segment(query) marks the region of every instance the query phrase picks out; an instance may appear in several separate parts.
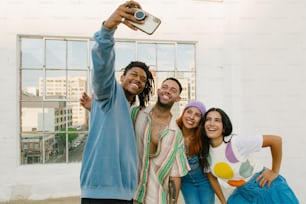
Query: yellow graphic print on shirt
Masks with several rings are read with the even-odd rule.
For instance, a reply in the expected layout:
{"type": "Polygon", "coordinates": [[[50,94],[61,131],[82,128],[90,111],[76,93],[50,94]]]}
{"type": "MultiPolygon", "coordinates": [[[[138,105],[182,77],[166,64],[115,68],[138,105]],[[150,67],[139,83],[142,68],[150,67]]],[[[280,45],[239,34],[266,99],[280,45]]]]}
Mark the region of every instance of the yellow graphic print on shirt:
{"type": "MultiPolygon", "coordinates": [[[[227,180],[227,183],[232,186],[237,187],[238,187],[246,183],[246,181],[242,179],[236,180],[238,179],[233,180],[232,178],[234,178],[235,174],[234,170],[233,170],[231,165],[239,163],[239,161],[234,154],[231,143],[228,143],[225,152],[225,154],[227,161],[223,162],[217,162],[214,166],[213,170],[215,175],[223,179],[227,180]]],[[[254,169],[253,167],[248,160],[246,161],[241,163],[239,168],[239,172],[235,172],[240,174],[238,175],[244,178],[247,178],[252,175],[252,173],[254,169]]]]}

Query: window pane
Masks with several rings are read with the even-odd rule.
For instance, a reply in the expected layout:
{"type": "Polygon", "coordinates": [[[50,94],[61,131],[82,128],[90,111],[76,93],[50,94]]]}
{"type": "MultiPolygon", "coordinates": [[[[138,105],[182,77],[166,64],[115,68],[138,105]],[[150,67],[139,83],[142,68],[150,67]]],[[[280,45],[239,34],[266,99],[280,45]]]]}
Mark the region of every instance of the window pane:
{"type": "Polygon", "coordinates": [[[49,133],[48,138],[50,141],[52,136],[54,142],[50,144],[46,149],[52,149],[53,153],[46,154],[46,162],[48,163],[65,162],[67,157],[66,153],[71,141],[69,130],[69,128],[72,128],[72,111],[71,107],[67,106],[65,101],[54,101],[50,102],[44,102],[44,119],[43,124],[45,131],[49,133]]]}
{"type": "Polygon", "coordinates": [[[70,100],[79,101],[79,100],[81,96],[84,91],[87,91],[88,81],[88,72],[84,71],[68,71],[68,91],[67,98],[70,100]]]}
{"type": "Polygon", "coordinates": [[[43,117],[43,105],[41,101],[39,102],[39,96],[31,96],[27,98],[27,102],[22,102],[21,119],[21,139],[20,137],[21,145],[21,164],[28,164],[43,163],[43,129],[42,125],[43,117]]]}
{"type": "Polygon", "coordinates": [[[170,71],[166,72],[158,72],[156,73],[156,77],[155,82],[156,80],[155,84],[156,82],[157,87],[161,87],[160,86],[163,80],[164,81],[166,78],[171,77],[175,77],[175,73],[173,71],[170,71]]]}
{"type": "Polygon", "coordinates": [[[155,69],[156,71],[156,49],[156,44],[148,43],[138,43],[138,50],[137,48],[138,56],[138,60],[143,62],[147,64],[151,69],[155,69]]]}
{"type": "MultiPolygon", "coordinates": [[[[46,145],[47,149],[52,149],[51,153],[47,154],[46,157],[45,163],[62,163],[66,162],[66,156],[67,158],[66,151],[67,147],[66,146],[66,133],[64,132],[59,132],[51,134],[50,133],[50,137],[53,137],[53,143],[54,144],[48,142],[48,145],[46,145]]],[[[48,140],[51,141],[52,141],[52,140],[48,140]]]]}
{"type": "Polygon", "coordinates": [[[191,71],[195,70],[195,48],[193,44],[177,44],[177,69],[180,70],[184,70],[191,71]]]}
{"type": "Polygon", "coordinates": [[[80,131],[73,133],[76,135],[73,138],[70,143],[69,152],[69,162],[80,162],[82,159],[82,154],[87,137],[87,133],[81,132],[80,131]]]}
{"type": "Polygon", "coordinates": [[[21,158],[21,164],[32,164],[43,163],[43,156],[42,152],[43,150],[42,146],[43,142],[43,134],[39,132],[31,132],[27,133],[23,133],[21,136],[21,155],[20,160],[21,158]]]}
{"type": "Polygon", "coordinates": [[[186,102],[191,99],[195,99],[193,98],[191,98],[191,86],[193,86],[195,81],[190,78],[191,77],[190,72],[178,72],[176,78],[180,81],[182,85],[181,102],[186,102]]]}
{"type": "Polygon", "coordinates": [[[71,108],[66,106],[66,102],[62,101],[51,101],[49,102],[44,102],[43,117],[40,123],[42,123],[42,127],[45,132],[54,132],[66,127],[66,126],[71,127],[72,125],[72,113],[71,108]]]}
{"type": "Polygon", "coordinates": [[[38,96],[39,92],[39,79],[41,79],[43,78],[43,74],[42,70],[22,70],[21,74],[22,76],[21,75],[22,97],[21,95],[22,101],[24,96],[38,96]]]}
{"type": "Polygon", "coordinates": [[[68,102],[67,106],[68,105],[71,109],[72,113],[72,126],[75,127],[81,128],[86,125],[87,113],[85,109],[80,105],[80,102],[68,102]]]}
{"type": "Polygon", "coordinates": [[[60,40],[46,40],[46,68],[66,68],[66,41],[60,40]]]}
{"type": "Polygon", "coordinates": [[[175,70],[175,48],[174,44],[159,44],[157,47],[157,71],[165,70],[169,71],[171,70],[175,70]]]}
{"type": "Polygon", "coordinates": [[[40,81],[40,87],[44,87],[45,85],[45,89],[40,89],[39,91],[41,96],[42,95],[44,94],[47,99],[64,99],[67,97],[66,71],[62,71],[48,70],[46,72],[46,79],[45,81],[43,80],[40,81]]]}
{"type": "Polygon", "coordinates": [[[43,48],[42,39],[31,39],[21,38],[21,50],[22,48],[21,57],[21,67],[24,68],[42,68],[43,66],[42,60],[43,48]]]}
{"type": "Polygon", "coordinates": [[[116,42],[115,46],[116,56],[115,66],[115,70],[120,70],[128,65],[131,61],[135,61],[135,52],[136,54],[135,47],[135,42],[116,42]]]}
{"type": "MultiPolygon", "coordinates": [[[[56,135],[53,131],[52,133],[45,133],[44,136],[44,161],[45,163],[49,163],[53,162],[54,163],[60,158],[61,158],[58,153],[59,148],[58,147],[58,142],[56,139],[56,135]]],[[[65,161],[64,159],[63,163],[65,161]]]]}
{"type": "Polygon", "coordinates": [[[22,107],[21,112],[21,132],[25,133],[29,133],[34,132],[43,131],[43,127],[41,125],[39,120],[43,119],[42,118],[43,110],[43,105],[41,101],[41,97],[37,96],[28,96],[24,98],[26,101],[21,103],[22,107]]]}
{"type": "Polygon", "coordinates": [[[88,58],[87,41],[68,41],[68,68],[77,69],[87,69],[88,63],[88,58]]]}

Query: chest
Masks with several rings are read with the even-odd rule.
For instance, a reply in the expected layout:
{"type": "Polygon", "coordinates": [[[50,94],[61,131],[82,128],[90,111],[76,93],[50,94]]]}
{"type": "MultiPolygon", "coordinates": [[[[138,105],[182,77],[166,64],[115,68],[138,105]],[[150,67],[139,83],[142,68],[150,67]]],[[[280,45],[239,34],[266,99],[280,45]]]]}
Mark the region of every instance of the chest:
{"type": "Polygon", "coordinates": [[[150,154],[156,154],[159,148],[158,148],[163,135],[166,131],[168,127],[168,124],[164,122],[155,121],[151,120],[150,130],[151,134],[150,141],[150,154]]]}

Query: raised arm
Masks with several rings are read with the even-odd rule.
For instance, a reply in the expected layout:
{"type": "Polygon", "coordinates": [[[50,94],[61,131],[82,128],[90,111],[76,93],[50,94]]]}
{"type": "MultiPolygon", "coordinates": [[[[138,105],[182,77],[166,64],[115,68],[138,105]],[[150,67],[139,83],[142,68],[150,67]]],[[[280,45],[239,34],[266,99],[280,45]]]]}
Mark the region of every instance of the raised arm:
{"type": "Polygon", "coordinates": [[[115,80],[114,67],[115,56],[114,43],[115,45],[114,35],[115,31],[120,23],[122,23],[134,30],[137,30],[129,22],[124,20],[125,19],[139,23],[143,23],[136,20],[133,15],[135,10],[129,7],[133,6],[140,7],[139,3],[132,1],[127,1],[126,3],[122,4],[110,15],[108,19],[104,21],[102,27],[100,31],[96,32],[94,36],[95,44],[92,50],[93,71],[92,78],[92,87],[94,91],[96,101],[97,100],[106,100],[110,97],[113,92],[114,84],[115,80]]]}

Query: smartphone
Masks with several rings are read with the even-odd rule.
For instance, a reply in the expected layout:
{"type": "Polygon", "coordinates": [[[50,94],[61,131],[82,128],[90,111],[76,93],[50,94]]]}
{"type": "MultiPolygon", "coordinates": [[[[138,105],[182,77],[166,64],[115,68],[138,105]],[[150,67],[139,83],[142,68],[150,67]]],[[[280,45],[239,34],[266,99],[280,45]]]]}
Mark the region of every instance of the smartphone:
{"type": "Polygon", "coordinates": [[[152,35],[159,26],[161,24],[161,20],[158,18],[147,12],[137,8],[133,8],[136,10],[134,14],[134,17],[138,20],[144,20],[144,24],[140,24],[130,21],[130,23],[140,30],[150,35],[152,35]]]}

